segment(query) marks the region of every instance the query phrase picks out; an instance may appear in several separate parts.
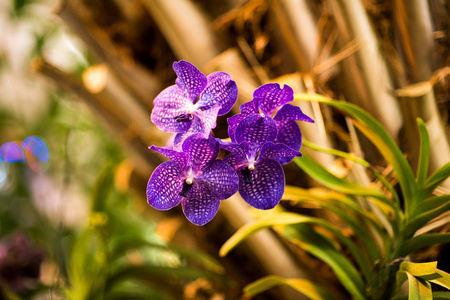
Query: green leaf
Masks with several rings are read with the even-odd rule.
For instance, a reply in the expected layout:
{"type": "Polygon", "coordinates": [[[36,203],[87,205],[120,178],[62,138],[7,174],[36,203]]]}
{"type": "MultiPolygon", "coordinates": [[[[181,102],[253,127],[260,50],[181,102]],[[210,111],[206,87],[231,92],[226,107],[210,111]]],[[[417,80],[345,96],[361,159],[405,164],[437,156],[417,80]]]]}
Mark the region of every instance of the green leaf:
{"type": "Polygon", "coordinates": [[[324,148],[307,140],[303,139],[302,142],[302,146],[318,151],[331,154],[335,156],[344,158],[350,160],[351,160],[364,166],[365,167],[370,167],[370,163],[363,159],[353,154],[345,152],[330,148],[324,148]]]}
{"type": "Polygon", "coordinates": [[[409,285],[409,300],[431,300],[433,299],[431,287],[430,283],[423,279],[419,278],[416,277],[408,273],[407,273],[409,285]]]}
{"type": "Polygon", "coordinates": [[[294,160],[296,164],[310,176],[321,184],[339,192],[354,195],[378,197],[383,197],[383,194],[378,191],[377,189],[365,187],[353,182],[337,177],[324,168],[323,166],[312,159],[309,155],[305,153],[302,158],[296,157],[294,160]]]}
{"type": "Polygon", "coordinates": [[[367,253],[371,261],[381,260],[381,253],[373,234],[369,227],[375,231],[385,244],[384,247],[385,251],[390,245],[390,239],[378,221],[374,216],[364,209],[353,199],[339,193],[318,188],[306,190],[289,185],[285,187],[285,193],[282,199],[286,199],[299,203],[309,203],[317,205],[334,213],[347,225],[352,229],[367,253]]]}
{"type": "MultiPolygon", "coordinates": [[[[410,166],[403,154],[392,138],[382,125],[365,111],[356,105],[341,101],[338,101],[327,99],[322,96],[314,100],[336,107],[340,109],[354,118],[355,126],[373,143],[388,162],[393,167],[398,179],[406,202],[407,210],[410,206],[414,206],[414,203],[407,203],[414,201],[414,196],[417,188],[414,175],[410,166]]],[[[311,101],[311,99],[306,98],[302,95],[295,95],[293,100],[306,100],[311,101]]]]}
{"type": "Polygon", "coordinates": [[[326,290],[319,286],[312,283],[308,280],[302,279],[285,279],[281,277],[272,275],[273,276],[267,276],[245,286],[244,291],[245,296],[253,296],[269,289],[273,287],[281,285],[288,286],[303,294],[313,300],[332,300],[334,299],[326,290]]]}
{"type": "Polygon", "coordinates": [[[409,300],[424,300],[433,299],[432,294],[431,286],[428,280],[429,280],[441,277],[440,275],[436,273],[437,262],[415,263],[407,261],[403,261],[400,265],[397,280],[399,286],[404,280],[405,273],[409,283],[409,300]]]}
{"type": "Polygon", "coordinates": [[[437,170],[429,177],[425,183],[423,190],[424,190],[424,194],[423,197],[425,198],[433,192],[435,188],[447,179],[450,175],[450,162],[448,162],[437,170]]]}
{"type": "Polygon", "coordinates": [[[434,279],[430,280],[430,282],[441,286],[449,290],[450,290],[450,274],[443,271],[439,269],[436,270],[436,271],[441,277],[434,279]]]}
{"type": "Polygon", "coordinates": [[[409,222],[406,227],[404,231],[404,237],[408,238],[413,235],[416,231],[420,229],[426,224],[435,218],[446,212],[450,210],[450,195],[442,195],[426,201],[418,207],[416,211],[421,212],[419,211],[424,211],[423,213],[413,217],[409,222]],[[438,204],[444,202],[446,203],[442,205],[433,209],[428,209],[433,205],[438,204]]]}
{"type": "Polygon", "coordinates": [[[433,300],[449,300],[450,298],[450,292],[446,292],[440,291],[438,292],[433,292],[433,300]]]}
{"type": "Polygon", "coordinates": [[[394,257],[404,257],[417,250],[436,244],[445,243],[450,242],[450,233],[438,233],[436,234],[424,234],[416,236],[406,241],[399,247],[395,253],[394,257]]]}
{"type": "Polygon", "coordinates": [[[428,168],[429,164],[430,148],[430,140],[428,132],[425,124],[422,119],[418,118],[417,121],[419,129],[420,135],[420,148],[417,173],[416,177],[418,185],[421,186],[423,185],[427,177],[428,168]]]}
{"type": "Polygon", "coordinates": [[[403,261],[400,265],[399,271],[402,272],[406,272],[414,276],[414,277],[418,277],[422,279],[427,280],[433,279],[441,277],[441,276],[436,273],[437,267],[437,263],[435,260],[434,262],[416,263],[408,261],[403,261]]]}
{"type": "Polygon", "coordinates": [[[356,299],[366,299],[365,294],[365,285],[355,267],[341,251],[335,248],[334,243],[323,235],[318,233],[304,224],[297,225],[287,226],[281,228],[277,227],[275,229],[282,235],[289,239],[293,243],[299,246],[303,249],[324,262],[331,268],[345,289],[356,299]]]}

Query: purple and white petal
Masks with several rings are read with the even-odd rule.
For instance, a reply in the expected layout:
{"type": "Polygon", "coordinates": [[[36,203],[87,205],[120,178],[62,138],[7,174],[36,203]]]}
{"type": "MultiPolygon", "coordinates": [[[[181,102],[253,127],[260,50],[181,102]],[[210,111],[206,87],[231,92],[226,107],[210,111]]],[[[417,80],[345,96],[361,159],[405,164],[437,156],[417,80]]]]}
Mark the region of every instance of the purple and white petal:
{"type": "Polygon", "coordinates": [[[242,114],[246,116],[252,114],[259,114],[258,99],[254,99],[250,101],[242,104],[239,108],[241,113],[242,114]]]}
{"type": "Polygon", "coordinates": [[[196,225],[203,225],[207,223],[213,219],[217,212],[219,208],[220,204],[220,200],[216,198],[213,192],[201,181],[194,181],[193,185],[191,189],[188,193],[186,198],[183,199],[182,204],[183,211],[185,215],[189,221],[196,225]]]}
{"type": "Polygon", "coordinates": [[[217,138],[216,139],[219,143],[220,148],[233,153],[235,154],[239,154],[245,156],[245,149],[243,145],[244,143],[239,144],[231,142],[225,142],[217,138]]]}
{"type": "Polygon", "coordinates": [[[146,191],[148,204],[157,209],[162,210],[168,210],[179,204],[183,197],[179,195],[182,189],[184,178],[183,170],[178,167],[173,161],[167,161],[158,166],[154,171],[149,180],[146,191]]]}
{"type": "Polygon", "coordinates": [[[228,136],[230,137],[231,141],[235,142],[235,131],[240,122],[248,115],[244,114],[237,114],[227,119],[228,125],[228,136]]]}
{"type": "Polygon", "coordinates": [[[245,169],[249,170],[245,168],[238,169],[237,173],[239,177],[239,192],[241,196],[247,203],[256,208],[265,210],[274,208],[280,201],[284,192],[285,178],[283,170],[280,164],[276,160],[270,159],[264,159],[255,164],[255,169],[250,171],[252,183],[247,183],[245,176],[245,169]]]}
{"type": "Polygon", "coordinates": [[[276,124],[271,117],[266,116],[262,117],[259,115],[254,114],[250,115],[241,121],[237,127],[235,133],[235,138],[237,143],[247,142],[251,143],[255,143],[260,145],[268,141],[272,141],[276,138],[277,134],[276,124]]]}
{"type": "Polygon", "coordinates": [[[268,142],[262,145],[260,154],[258,158],[258,160],[266,159],[287,158],[298,156],[302,156],[300,152],[292,149],[284,144],[277,144],[270,142],[268,142]]]}
{"type": "Polygon", "coordinates": [[[199,108],[206,109],[210,108],[217,104],[222,108],[218,111],[218,115],[223,115],[229,112],[237,100],[238,92],[237,86],[235,82],[231,80],[231,76],[223,72],[216,72],[207,76],[207,84],[205,88],[201,94],[199,100],[196,104],[199,108]]]}
{"type": "Polygon", "coordinates": [[[234,169],[221,160],[217,159],[206,169],[202,175],[196,177],[197,180],[202,180],[209,188],[214,194],[216,198],[220,200],[224,200],[230,197],[235,194],[238,190],[239,186],[239,179],[234,169]]]}
{"type": "MultiPolygon", "coordinates": [[[[302,142],[302,135],[299,127],[296,121],[284,121],[282,122],[276,122],[277,126],[278,135],[274,142],[275,143],[279,143],[284,144],[290,148],[294,150],[300,150],[302,142]]],[[[283,164],[289,163],[291,161],[296,157],[294,156],[290,156],[292,157],[280,158],[275,159],[283,164]]]]}
{"type": "Polygon", "coordinates": [[[176,121],[178,116],[186,115],[188,109],[192,104],[184,95],[184,91],[176,85],[174,85],[165,89],[157,96],[153,102],[154,106],[151,115],[152,122],[161,130],[165,132],[185,132],[190,126],[191,121],[183,122],[176,121]]]}
{"type": "Polygon", "coordinates": [[[188,162],[188,155],[185,153],[166,148],[162,147],[159,147],[152,145],[149,149],[157,152],[163,155],[168,158],[172,161],[181,169],[185,169],[188,162]]]}
{"type": "Polygon", "coordinates": [[[314,120],[305,114],[304,114],[300,108],[300,107],[289,104],[287,104],[278,110],[273,119],[276,121],[287,121],[294,120],[303,121],[307,122],[314,123],[314,120]]]}
{"type": "Polygon", "coordinates": [[[199,96],[206,86],[207,82],[206,76],[198,70],[195,66],[190,63],[186,61],[173,62],[173,68],[177,76],[176,83],[185,93],[185,97],[189,99],[191,104],[199,96]]]}
{"type": "Polygon", "coordinates": [[[254,100],[258,101],[258,105],[262,112],[267,116],[271,116],[276,109],[293,100],[293,92],[292,88],[285,84],[282,89],[278,83],[270,83],[261,86],[254,91],[253,96],[254,100]]]}
{"type": "Polygon", "coordinates": [[[212,128],[213,130],[216,126],[216,122],[219,109],[220,111],[220,107],[221,106],[217,105],[207,110],[196,110],[194,118],[193,123],[191,126],[196,127],[199,129],[194,128],[194,132],[200,132],[207,136],[210,135],[212,128]]]}
{"type": "Polygon", "coordinates": [[[236,170],[239,168],[248,164],[248,160],[243,156],[239,154],[229,154],[224,158],[224,162],[236,170]]]}
{"type": "Polygon", "coordinates": [[[216,159],[218,155],[219,151],[219,145],[217,141],[212,137],[206,138],[201,134],[195,134],[188,137],[184,142],[182,146],[182,150],[190,156],[189,164],[192,168],[195,174],[200,171],[206,166],[216,159]]]}

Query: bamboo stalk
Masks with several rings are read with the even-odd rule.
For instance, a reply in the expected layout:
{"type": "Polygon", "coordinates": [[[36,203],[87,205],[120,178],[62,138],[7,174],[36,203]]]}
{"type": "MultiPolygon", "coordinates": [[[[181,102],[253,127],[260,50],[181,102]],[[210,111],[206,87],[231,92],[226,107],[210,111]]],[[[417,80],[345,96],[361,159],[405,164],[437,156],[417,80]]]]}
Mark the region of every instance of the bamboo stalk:
{"type": "Polygon", "coordinates": [[[383,124],[392,137],[397,138],[403,120],[399,106],[395,97],[391,94],[392,88],[392,80],[389,71],[383,58],[379,50],[379,44],[365,10],[360,0],[329,0],[330,5],[340,34],[339,38],[341,45],[345,45],[355,39],[362,39],[365,45],[351,56],[342,61],[342,72],[345,77],[345,96],[347,100],[359,105],[369,112],[383,124]]]}
{"type": "Polygon", "coordinates": [[[61,71],[44,61],[35,65],[37,71],[48,78],[55,82],[57,86],[73,93],[80,99],[84,101],[96,114],[96,116],[101,118],[110,131],[116,134],[124,147],[129,150],[135,167],[139,174],[149,174],[153,168],[163,161],[156,155],[151,153],[147,148],[148,146],[142,138],[140,129],[137,129],[135,124],[132,120],[133,116],[127,114],[114,100],[116,90],[111,90],[107,89],[97,94],[92,93],[84,86],[82,82],[61,71]]]}
{"type": "MultiPolygon", "coordinates": [[[[406,78],[399,79],[397,83],[401,89],[405,89],[409,85],[432,80],[432,58],[433,42],[431,18],[428,6],[428,2],[423,0],[396,0],[394,11],[396,30],[406,71],[406,78]]],[[[419,117],[423,119],[430,135],[430,160],[429,173],[433,172],[441,166],[450,161],[450,148],[448,138],[440,116],[436,103],[433,89],[431,89],[420,95],[409,97],[400,97],[405,119],[405,148],[411,157],[412,162],[416,164],[418,155],[418,142],[419,138],[416,119],[419,117]]],[[[447,180],[444,184],[446,188],[450,188],[450,180],[447,180]]]]}
{"type": "Polygon", "coordinates": [[[159,79],[134,61],[132,57],[122,51],[118,50],[111,38],[104,30],[96,25],[92,18],[90,11],[85,6],[82,1],[76,0],[68,0],[57,9],[57,13],[65,23],[76,35],[82,39],[98,63],[106,63],[109,68],[128,91],[134,95],[135,100],[139,101],[141,105],[150,110],[152,107],[152,99],[162,90],[162,85],[159,79]]]}

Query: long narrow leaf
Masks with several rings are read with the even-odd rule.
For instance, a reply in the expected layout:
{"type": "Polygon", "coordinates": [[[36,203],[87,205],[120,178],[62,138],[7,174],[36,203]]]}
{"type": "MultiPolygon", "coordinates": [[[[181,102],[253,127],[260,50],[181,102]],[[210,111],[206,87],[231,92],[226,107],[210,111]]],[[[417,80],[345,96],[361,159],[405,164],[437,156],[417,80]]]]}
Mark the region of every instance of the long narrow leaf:
{"type": "MultiPolygon", "coordinates": [[[[439,285],[449,290],[450,290],[450,274],[439,269],[436,270],[436,271],[441,277],[434,279],[433,279],[429,281],[433,283],[439,285]]],[[[448,295],[450,295],[449,293],[448,295]]]]}
{"type": "Polygon", "coordinates": [[[450,162],[448,162],[448,163],[444,165],[437,170],[429,177],[425,183],[424,188],[424,198],[425,198],[433,192],[435,188],[443,182],[448,178],[450,177],[450,162]]]}
{"type": "Polygon", "coordinates": [[[430,155],[430,138],[427,129],[423,120],[419,118],[417,121],[419,129],[420,135],[420,150],[417,173],[416,177],[418,185],[421,186],[423,185],[426,179],[428,170],[430,155]]]}
{"type": "MultiPolygon", "coordinates": [[[[238,230],[221,248],[219,254],[223,256],[240,243],[257,232],[263,229],[275,226],[283,226],[295,224],[305,224],[310,223],[319,225],[329,230],[342,241],[344,242],[360,265],[368,272],[367,268],[371,266],[366,260],[364,255],[356,245],[347,238],[336,228],[327,222],[323,220],[315,218],[303,216],[292,213],[277,213],[245,225],[238,230]]],[[[353,294],[362,299],[362,292],[364,289],[364,285],[356,270],[346,257],[325,241],[323,241],[324,245],[315,246],[315,242],[311,242],[306,251],[313,251],[316,255],[327,263],[335,272],[338,277],[340,277],[342,284],[353,294]]]]}
{"type": "Polygon", "coordinates": [[[308,280],[304,279],[285,279],[281,277],[277,276],[266,276],[256,281],[251,283],[244,287],[244,294],[247,296],[253,296],[269,289],[273,287],[281,285],[288,286],[303,294],[313,300],[332,300],[334,299],[326,290],[319,286],[312,283],[308,280]]]}
{"type": "Polygon", "coordinates": [[[450,242],[450,233],[442,233],[438,234],[424,234],[416,236],[408,240],[398,248],[396,252],[395,257],[404,257],[416,250],[424,248],[435,244],[446,243],[450,242]]]}
{"type": "MultiPolygon", "coordinates": [[[[355,119],[355,125],[374,144],[385,158],[392,166],[397,176],[406,201],[413,201],[417,187],[415,185],[415,177],[409,164],[392,138],[379,122],[377,121],[365,111],[357,106],[346,102],[327,99],[319,96],[316,101],[322,102],[340,109],[351,116],[355,119]]],[[[297,94],[294,98],[296,100],[311,100],[301,94],[297,94]]]]}
{"type": "Polygon", "coordinates": [[[365,295],[365,286],[353,264],[348,259],[340,250],[336,249],[332,242],[323,235],[320,234],[304,224],[297,225],[287,226],[281,228],[277,227],[275,228],[279,233],[287,238],[292,242],[298,245],[303,249],[324,262],[331,268],[340,282],[349,293],[356,299],[366,299],[365,295]]]}

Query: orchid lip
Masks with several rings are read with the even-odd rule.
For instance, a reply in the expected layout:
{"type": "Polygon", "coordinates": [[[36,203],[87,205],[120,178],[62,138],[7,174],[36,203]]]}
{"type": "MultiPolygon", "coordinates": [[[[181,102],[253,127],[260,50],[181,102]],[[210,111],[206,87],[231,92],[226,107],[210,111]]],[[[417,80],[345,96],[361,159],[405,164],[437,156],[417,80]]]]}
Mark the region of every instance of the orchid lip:
{"type": "Polygon", "coordinates": [[[189,184],[188,180],[187,180],[183,182],[183,186],[181,192],[180,191],[179,195],[184,197],[186,198],[188,193],[192,187],[193,186],[192,184],[192,180],[189,184]]]}
{"type": "Polygon", "coordinates": [[[245,183],[248,184],[253,184],[253,182],[250,170],[250,169],[246,167],[242,169],[242,174],[244,178],[245,183]]]}
{"type": "Polygon", "coordinates": [[[190,122],[193,118],[192,114],[188,113],[183,114],[179,115],[174,118],[178,123],[185,122],[190,122]]]}

